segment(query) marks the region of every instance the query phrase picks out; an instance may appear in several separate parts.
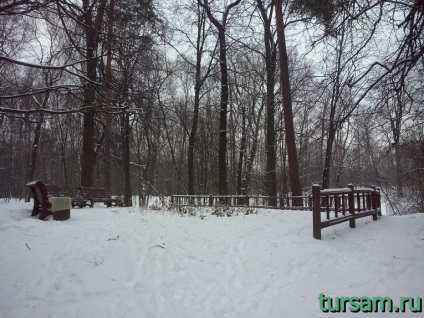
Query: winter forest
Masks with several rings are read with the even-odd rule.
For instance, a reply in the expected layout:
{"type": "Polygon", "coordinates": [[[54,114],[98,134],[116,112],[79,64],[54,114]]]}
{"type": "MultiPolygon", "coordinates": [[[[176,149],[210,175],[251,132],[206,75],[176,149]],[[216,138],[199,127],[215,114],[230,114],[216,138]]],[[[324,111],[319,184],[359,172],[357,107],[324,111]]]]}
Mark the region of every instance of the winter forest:
{"type": "Polygon", "coordinates": [[[288,194],[299,195],[319,183],[322,188],[377,185],[398,213],[406,213],[400,206],[404,200],[416,211],[424,211],[424,0],[172,0],[4,0],[0,5],[0,198],[25,198],[28,194],[25,184],[32,179],[75,188],[81,185],[107,188],[117,195],[124,195],[126,206],[132,205],[132,195],[139,195],[142,203],[151,195],[190,194],[259,194],[277,198],[288,194]]]}

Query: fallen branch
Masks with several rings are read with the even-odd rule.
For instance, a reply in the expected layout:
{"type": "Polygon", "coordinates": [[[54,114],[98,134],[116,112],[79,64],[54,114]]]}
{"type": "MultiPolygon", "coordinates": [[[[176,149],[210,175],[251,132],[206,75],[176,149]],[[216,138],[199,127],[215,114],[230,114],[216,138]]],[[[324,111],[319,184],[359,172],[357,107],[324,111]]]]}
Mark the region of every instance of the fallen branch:
{"type": "Polygon", "coordinates": [[[161,245],[156,245],[148,249],[150,250],[155,247],[158,247],[164,249],[165,247],[161,245]]]}
{"type": "Polygon", "coordinates": [[[117,240],[119,239],[119,235],[113,238],[110,238],[106,241],[117,240]]]}
{"type": "Polygon", "coordinates": [[[97,259],[94,255],[93,259],[94,257],[94,261],[87,261],[90,263],[95,264],[95,266],[99,266],[99,265],[103,264],[104,260],[105,259],[101,258],[101,261],[97,260],[97,259]]]}

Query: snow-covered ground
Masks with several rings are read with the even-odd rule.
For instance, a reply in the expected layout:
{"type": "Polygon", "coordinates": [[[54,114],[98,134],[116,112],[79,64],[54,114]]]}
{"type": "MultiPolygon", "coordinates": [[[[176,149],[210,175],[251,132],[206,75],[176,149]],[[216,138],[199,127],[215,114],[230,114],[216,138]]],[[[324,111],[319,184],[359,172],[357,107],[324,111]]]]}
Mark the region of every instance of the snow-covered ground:
{"type": "Polygon", "coordinates": [[[71,209],[71,219],[66,221],[43,221],[30,217],[31,203],[0,201],[0,317],[14,318],[31,317],[102,317],[164,317],[169,318],[236,317],[251,318],[272,317],[422,317],[422,314],[400,313],[322,313],[318,299],[320,293],[333,297],[389,296],[397,303],[400,296],[424,297],[424,214],[419,214],[395,217],[385,216],[374,222],[369,218],[357,220],[357,229],[350,229],[347,222],[324,230],[322,242],[312,238],[312,212],[303,211],[257,210],[258,214],[227,217],[211,216],[209,210],[196,209],[196,216],[182,217],[175,213],[134,208],[96,208],[71,209]]]}

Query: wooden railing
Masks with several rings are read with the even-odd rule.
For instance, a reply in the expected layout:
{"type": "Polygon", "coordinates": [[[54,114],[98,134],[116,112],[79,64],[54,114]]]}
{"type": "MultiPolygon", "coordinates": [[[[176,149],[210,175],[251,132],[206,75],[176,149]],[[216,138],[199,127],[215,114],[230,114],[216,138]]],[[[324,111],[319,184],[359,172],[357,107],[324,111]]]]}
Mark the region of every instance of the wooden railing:
{"type": "Polygon", "coordinates": [[[219,203],[223,203],[230,206],[240,206],[263,207],[270,208],[289,209],[312,210],[312,196],[308,195],[291,197],[275,197],[255,195],[214,195],[171,195],[171,204],[181,205],[212,206],[219,203]],[[301,205],[294,206],[295,200],[301,201],[301,205]]]}
{"type": "Polygon", "coordinates": [[[290,196],[280,197],[279,200],[279,208],[283,209],[292,210],[312,210],[312,195],[310,194],[305,194],[301,196],[290,196]]]}
{"type": "Polygon", "coordinates": [[[266,196],[232,195],[214,195],[171,195],[171,204],[184,205],[208,206],[212,206],[216,204],[222,203],[231,206],[271,206],[270,201],[275,198],[270,197],[266,196]]]}
{"type": "Polygon", "coordinates": [[[312,190],[313,231],[314,239],[321,239],[321,229],[348,221],[351,228],[356,228],[356,219],[368,216],[372,216],[373,220],[378,220],[378,216],[381,216],[381,202],[379,190],[374,185],[370,188],[360,188],[354,189],[352,184],[349,184],[347,188],[330,189],[321,190],[319,185],[313,185],[312,190]],[[326,220],[322,220],[323,214],[326,220]],[[330,217],[334,214],[334,218],[330,217]]]}

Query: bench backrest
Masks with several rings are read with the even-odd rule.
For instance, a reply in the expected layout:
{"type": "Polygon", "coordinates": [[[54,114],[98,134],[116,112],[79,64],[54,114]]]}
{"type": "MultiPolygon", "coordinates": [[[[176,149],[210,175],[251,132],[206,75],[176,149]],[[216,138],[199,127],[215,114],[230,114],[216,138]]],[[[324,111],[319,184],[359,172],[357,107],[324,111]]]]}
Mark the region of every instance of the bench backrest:
{"type": "Polygon", "coordinates": [[[47,191],[49,196],[54,197],[70,197],[72,198],[76,196],[76,195],[75,191],[71,190],[69,187],[56,185],[46,185],[47,191]]]}
{"type": "Polygon", "coordinates": [[[111,199],[111,192],[107,189],[103,188],[85,187],[79,187],[80,194],[84,197],[88,199],[100,200],[103,199],[111,199]]]}
{"type": "Polygon", "coordinates": [[[48,208],[50,204],[48,198],[48,193],[46,185],[43,182],[39,181],[28,182],[27,187],[30,189],[34,199],[34,204],[42,208],[42,209],[46,209],[48,208]]]}

